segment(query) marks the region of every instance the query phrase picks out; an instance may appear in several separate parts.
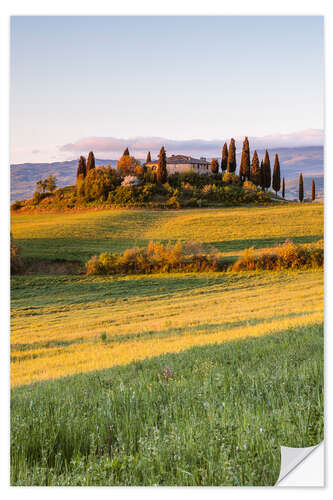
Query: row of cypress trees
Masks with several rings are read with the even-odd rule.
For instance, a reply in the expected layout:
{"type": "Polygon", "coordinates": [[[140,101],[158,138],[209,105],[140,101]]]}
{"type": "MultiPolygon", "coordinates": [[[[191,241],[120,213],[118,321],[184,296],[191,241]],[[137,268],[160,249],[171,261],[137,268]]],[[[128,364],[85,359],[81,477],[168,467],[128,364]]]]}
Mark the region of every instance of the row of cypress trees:
{"type": "MultiPolygon", "coordinates": [[[[299,201],[302,202],[303,202],[304,198],[304,188],[303,177],[302,173],[300,173],[299,178],[299,201]]],[[[315,201],[316,197],[316,193],[315,182],[313,178],[312,181],[312,190],[311,197],[312,201],[315,201]]]]}
{"type": "Polygon", "coordinates": [[[82,178],[82,180],[86,177],[90,170],[96,169],[95,168],[95,159],[93,151],[89,152],[87,162],[85,157],[84,156],[80,156],[78,164],[77,175],[77,180],[82,178]]]}
{"type": "MultiPolygon", "coordinates": [[[[260,164],[257,152],[255,149],[251,162],[248,137],[245,137],[243,145],[239,170],[239,176],[242,182],[249,180],[256,185],[261,186],[264,190],[272,187],[276,194],[280,191],[281,187],[280,165],[278,155],[277,153],[275,156],[273,171],[273,176],[271,173],[270,159],[267,149],[264,158],[260,164]]],[[[227,143],[224,143],[222,150],[221,166],[222,172],[235,173],[236,169],[236,150],[235,141],[232,137],[228,148],[227,143]]]]}

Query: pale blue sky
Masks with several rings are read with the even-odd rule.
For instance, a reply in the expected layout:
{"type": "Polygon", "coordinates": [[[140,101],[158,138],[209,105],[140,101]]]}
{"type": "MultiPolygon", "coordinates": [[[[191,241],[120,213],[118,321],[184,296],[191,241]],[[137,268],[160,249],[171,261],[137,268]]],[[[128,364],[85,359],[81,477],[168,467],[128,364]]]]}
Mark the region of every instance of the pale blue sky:
{"type": "MultiPolygon", "coordinates": [[[[98,137],[112,138],[157,137],[180,140],[189,139],[220,140],[246,135],[258,137],[278,133],[287,134],[298,131],[323,128],[323,17],[13,17],[11,24],[11,162],[37,161],[75,158],[78,152],[60,148],[85,138],[98,137]]],[[[115,157],[117,151],[107,150],[108,157],[115,157]]]]}

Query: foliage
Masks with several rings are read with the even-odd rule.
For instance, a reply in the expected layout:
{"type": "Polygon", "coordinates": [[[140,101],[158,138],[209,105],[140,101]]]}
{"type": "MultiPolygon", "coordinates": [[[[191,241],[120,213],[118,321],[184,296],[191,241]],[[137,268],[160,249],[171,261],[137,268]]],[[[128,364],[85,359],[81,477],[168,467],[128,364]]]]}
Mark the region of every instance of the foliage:
{"type": "Polygon", "coordinates": [[[151,161],[151,155],[150,150],[147,154],[146,161],[146,163],[150,163],[151,161]]]}
{"type": "Polygon", "coordinates": [[[167,166],[166,153],[163,145],[158,156],[158,164],[156,174],[156,179],[158,183],[160,183],[164,184],[167,180],[168,175],[167,170],[167,166]]]}
{"type": "Polygon", "coordinates": [[[236,174],[235,173],[231,173],[227,171],[223,176],[222,180],[223,182],[224,183],[229,184],[240,185],[241,181],[240,182],[240,177],[236,174]]]}
{"type": "Polygon", "coordinates": [[[236,151],[235,140],[232,138],[230,142],[228,154],[227,167],[227,172],[230,173],[234,173],[236,170],[236,151]]]}
{"type": "Polygon", "coordinates": [[[312,195],[311,197],[312,201],[315,201],[316,196],[315,187],[315,181],[316,180],[312,179],[312,195]]]}
{"type": "Polygon", "coordinates": [[[56,188],[57,187],[56,184],[57,180],[56,177],[50,174],[46,179],[45,181],[46,183],[46,189],[47,191],[52,193],[56,188]]]}
{"type": "Polygon", "coordinates": [[[266,149],[263,164],[263,166],[264,188],[270,188],[271,184],[271,173],[270,160],[269,155],[267,150],[266,149]]]}
{"type": "Polygon", "coordinates": [[[18,201],[16,201],[11,204],[11,210],[16,211],[23,207],[24,206],[22,202],[18,201]]]}
{"type": "Polygon", "coordinates": [[[91,150],[88,156],[87,163],[86,171],[88,175],[91,170],[94,170],[95,166],[95,157],[93,152],[91,150]]]}
{"type": "Polygon", "coordinates": [[[300,173],[299,180],[299,201],[302,202],[303,202],[304,198],[304,192],[303,177],[302,173],[300,173]]]}
{"type": "Polygon", "coordinates": [[[285,196],[285,179],[283,176],[282,189],[282,197],[284,200],[285,196]]]}
{"type": "Polygon", "coordinates": [[[219,164],[217,158],[213,158],[211,161],[210,169],[211,169],[212,174],[218,174],[219,166],[219,164]]]}
{"type": "Polygon", "coordinates": [[[275,248],[259,254],[254,252],[254,248],[246,249],[243,256],[233,266],[233,271],[250,270],[272,270],[312,268],[319,268],[323,267],[324,259],[323,239],[317,242],[307,246],[303,245],[297,245],[287,239],[284,244],[275,248]]]}
{"type": "Polygon", "coordinates": [[[259,186],[261,181],[260,169],[259,160],[256,149],[254,152],[254,153],[251,166],[251,173],[250,178],[251,182],[257,186],[259,186]]]}
{"type": "Polygon", "coordinates": [[[140,163],[137,159],[132,156],[129,155],[128,148],[127,148],[124,153],[123,155],[117,163],[117,169],[119,173],[122,177],[124,177],[128,175],[134,175],[137,173],[136,170],[140,165],[140,163]]]}
{"type": "Polygon", "coordinates": [[[250,179],[250,153],[249,142],[247,137],[246,136],[243,145],[241,159],[240,167],[239,172],[239,176],[242,182],[243,182],[250,179]]]}
{"type": "Polygon", "coordinates": [[[106,253],[102,253],[99,257],[93,256],[86,264],[86,268],[87,274],[107,275],[114,274],[141,274],[157,272],[191,271],[195,272],[211,270],[217,270],[218,266],[214,249],[211,249],[209,253],[204,252],[201,244],[190,242],[186,244],[179,242],[173,245],[170,243],[163,245],[163,243],[150,241],[146,248],[140,248],[136,247],[128,249],[121,255],[106,253]]]}
{"type": "Polygon", "coordinates": [[[228,147],[226,142],[225,142],[222,149],[221,167],[222,173],[226,171],[227,170],[228,160],[228,147]]]}
{"type": "Polygon", "coordinates": [[[243,188],[246,189],[256,192],[257,192],[257,186],[251,181],[248,180],[243,183],[243,188]]]}
{"type": "Polygon", "coordinates": [[[280,178],[280,166],[279,161],[278,154],[276,154],[275,157],[273,172],[273,176],[272,187],[276,194],[277,196],[278,190],[279,192],[281,187],[280,178]]]}
{"type": "Polygon", "coordinates": [[[81,155],[78,162],[77,177],[76,175],[77,182],[84,179],[86,176],[87,171],[86,170],[86,161],[85,157],[81,155]]]}

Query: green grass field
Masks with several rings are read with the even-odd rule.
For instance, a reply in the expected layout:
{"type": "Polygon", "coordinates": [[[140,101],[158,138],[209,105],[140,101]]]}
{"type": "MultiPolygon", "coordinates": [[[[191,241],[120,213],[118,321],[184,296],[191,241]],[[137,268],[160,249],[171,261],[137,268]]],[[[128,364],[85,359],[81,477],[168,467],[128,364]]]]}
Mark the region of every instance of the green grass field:
{"type": "Polygon", "coordinates": [[[301,206],[291,203],[286,205],[270,206],[233,207],[220,209],[184,210],[170,211],[138,210],[108,210],[72,213],[48,214],[12,214],[11,227],[13,236],[22,247],[24,256],[42,259],[61,259],[87,261],[92,255],[106,251],[119,253],[132,246],[146,246],[150,240],[169,241],[183,241],[194,240],[213,245],[223,254],[233,256],[240,255],[244,249],[252,246],[257,249],[276,246],[291,237],[295,243],[309,243],[323,237],[323,204],[318,204],[301,206]]]}
{"type": "MultiPolygon", "coordinates": [[[[12,276],[11,285],[11,485],[272,485],[279,475],[280,445],[302,447],[314,445],[323,439],[323,272],[319,269],[306,271],[218,272],[117,276],[56,275],[34,275],[12,276]]],[[[134,245],[146,245],[149,240],[169,241],[195,240],[215,246],[223,257],[234,258],[251,245],[258,249],[282,244],[287,237],[298,243],[309,243],[323,238],[323,206],[319,204],[274,206],[172,211],[110,210],[61,214],[12,215],[12,233],[26,257],[38,259],[61,259],[85,261],[92,255],[104,251],[121,252],[134,245]]]]}

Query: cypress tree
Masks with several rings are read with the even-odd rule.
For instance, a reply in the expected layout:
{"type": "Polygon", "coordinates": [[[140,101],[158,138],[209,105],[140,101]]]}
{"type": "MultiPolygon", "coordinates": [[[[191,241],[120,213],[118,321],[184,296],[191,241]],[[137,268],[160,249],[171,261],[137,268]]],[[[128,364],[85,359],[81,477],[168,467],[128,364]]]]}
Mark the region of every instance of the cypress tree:
{"type": "Polygon", "coordinates": [[[236,170],[236,153],[235,140],[232,138],[230,142],[228,154],[227,167],[227,172],[230,173],[234,173],[236,170]]]}
{"type": "Polygon", "coordinates": [[[95,158],[93,152],[91,151],[88,156],[86,168],[86,173],[87,175],[89,171],[94,169],[95,167],[95,158]]]}
{"type": "Polygon", "coordinates": [[[271,184],[271,171],[269,155],[266,149],[264,160],[264,168],[265,188],[270,188],[271,184]]]}
{"type": "Polygon", "coordinates": [[[285,180],[283,177],[282,186],[282,196],[284,200],[285,198],[285,180]]]}
{"type": "Polygon", "coordinates": [[[304,198],[304,193],[303,178],[302,173],[300,173],[299,180],[299,201],[302,202],[303,202],[304,198]]]}
{"type": "Polygon", "coordinates": [[[148,152],[146,160],[146,163],[150,163],[151,161],[151,154],[152,153],[148,152]]]}
{"type": "Polygon", "coordinates": [[[78,163],[77,174],[76,179],[79,180],[79,179],[83,180],[86,176],[86,160],[84,156],[80,156],[78,163]]]}
{"type": "Polygon", "coordinates": [[[256,151],[255,149],[252,161],[251,170],[251,174],[250,179],[256,186],[260,185],[260,170],[259,159],[256,151]]]}
{"type": "Polygon", "coordinates": [[[212,174],[217,175],[218,173],[219,166],[217,158],[213,158],[211,161],[210,169],[211,169],[212,174]]]}
{"type": "Polygon", "coordinates": [[[243,145],[241,159],[239,174],[241,180],[243,183],[246,179],[250,179],[250,169],[251,171],[250,155],[249,142],[247,137],[246,136],[243,145]]]}
{"type": "Polygon", "coordinates": [[[274,191],[275,191],[277,197],[278,190],[279,192],[281,187],[280,172],[280,166],[279,161],[278,154],[276,154],[275,157],[273,172],[273,179],[272,186],[274,191]]]}
{"type": "Polygon", "coordinates": [[[227,143],[224,143],[222,150],[222,156],[221,165],[222,173],[226,171],[227,167],[228,159],[228,150],[227,143]]]}
{"type": "Polygon", "coordinates": [[[124,156],[130,156],[128,147],[127,147],[124,152],[123,155],[124,156]]]}
{"type": "Polygon", "coordinates": [[[166,158],[166,154],[164,146],[163,145],[158,156],[158,163],[156,175],[158,184],[159,183],[165,183],[167,180],[167,173],[166,158]]]}
{"type": "Polygon", "coordinates": [[[315,195],[315,182],[313,178],[312,181],[312,201],[314,201],[316,196],[315,195]]]}
{"type": "Polygon", "coordinates": [[[261,160],[260,169],[260,184],[261,188],[265,191],[265,185],[266,181],[265,176],[265,166],[263,160],[261,160]]]}

